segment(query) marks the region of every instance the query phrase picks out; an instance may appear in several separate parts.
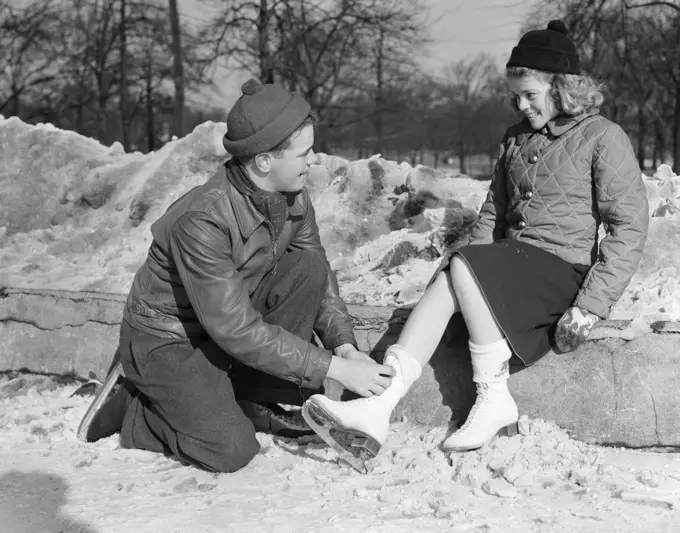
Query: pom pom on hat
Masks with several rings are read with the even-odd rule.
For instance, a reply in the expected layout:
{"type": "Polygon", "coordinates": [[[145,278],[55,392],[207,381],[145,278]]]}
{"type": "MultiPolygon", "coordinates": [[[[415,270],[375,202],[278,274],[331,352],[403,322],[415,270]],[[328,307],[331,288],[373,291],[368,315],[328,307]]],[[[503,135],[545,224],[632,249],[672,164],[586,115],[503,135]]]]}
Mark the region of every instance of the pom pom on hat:
{"type": "Polygon", "coordinates": [[[257,80],[253,78],[247,81],[241,86],[241,90],[242,94],[247,95],[253,95],[259,92],[263,89],[263,85],[257,80]]]}
{"type": "Polygon", "coordinates": [[[564,21],[560,20],[551,20],[548,24],[547,29],[550,30],[556,31],[565,35],[568,35],[569,31],[564,21]]]}

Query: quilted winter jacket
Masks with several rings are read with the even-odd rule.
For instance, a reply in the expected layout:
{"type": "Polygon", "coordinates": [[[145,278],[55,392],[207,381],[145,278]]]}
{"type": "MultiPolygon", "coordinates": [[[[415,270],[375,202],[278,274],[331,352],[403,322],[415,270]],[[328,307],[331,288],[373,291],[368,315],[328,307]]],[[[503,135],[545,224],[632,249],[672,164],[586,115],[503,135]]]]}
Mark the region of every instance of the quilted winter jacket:
{"type": "Polygon", "coordinates": [[[153,238],[146,261],[136,274],[124,310],[124,319],[136,328],[156,336],[182,338],[199,338],[208,335],[230,356],[241,363],[309,388],[321,387],[331,361],[331,354],[277,326],[266,324],[250,302],[250,297],[264,277],[287,251],[306,250],[318,255],[328,266],[327,289],[313,328],[329,350],[344,343],[356,344],[352,323],[345,304],[339,295],[337,280],[327,261],[325,251],[320,241],[313,208],[306,190],[297,196],[280,236],[273,243],[271,226],[247,198],[240,194],[226,178],[225,167],[221,166],[214,176],[203,185],[193,189],[170,206],[164,215],[151,226],[153,238]]]}
{"type": "Polygon", "coordinates": [[[504,238],[517,239],[553,253],[570,263],[591,267],[573,304],[602,318],[607,318],[613,305],[618,301],[638,266],[647,236],[649,214],[646,193],[640,170],[628,136],[619,126],[593,111],[574,117],[557,117],[540,130],[534,130],[526,120],[508,129],[504,137],[495,173],[478,221],[471,233],[470,244],[488,243],[504,238]],[[607,234],[598,245],[598,230],[602,223],[607,234]]]}

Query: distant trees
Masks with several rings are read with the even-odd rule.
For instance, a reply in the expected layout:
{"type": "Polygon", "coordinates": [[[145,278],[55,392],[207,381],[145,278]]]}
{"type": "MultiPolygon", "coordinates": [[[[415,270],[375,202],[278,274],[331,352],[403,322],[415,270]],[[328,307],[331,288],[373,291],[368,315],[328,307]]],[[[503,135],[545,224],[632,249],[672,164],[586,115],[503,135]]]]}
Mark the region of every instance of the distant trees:
{"type": "Polygon", "coordinates": [[[303,94],[320,117],[316,140],[318,150],[367,156],[373,153],[437,165],[444,159],[457,158],[464,173],[471,153],[493,154],[504,127],[515,118],[505,112],[498,113],[500,74],[490,57],[473,58],[450,66],[440,77],[426,74],[420,66],[427,42],[428,12],[422,0],[233,0],[229,2],[195,0],[212,13],[205,23],[189,25],[181,19],[178,0],[30,0],[21,8],[13,7],[10,0],[0,0],[0,58],[5,68],[0,71],[0,113],[16,115],[28,122],[48,121],[107,143],[120,140],[125,149],[154,150],[205,117],[204,110],[186,107],[187,94],[209,86],[208,68],[221,64],[245,71],[265,82],[277,81],[303,94]]]}
{"type": "Polygon", "coordinates": [[[64,129],[71,129],[106,143],[120,141],[126,149],[156,149],[172,134],[182,135],[190,126],[183,115],[185,85],[196,87],[208,83],[194,30],[185,25],[180,28],[175,0],[167,7],[151,0],[31,0],[17,5],[13,0],[0,0],[0,113],[6,116],[15,115],[28,122],[51,122],[64,129]]]}
{"type": "Polygon", "coordinates": [[[378,112],[382,114],[383,138],[381,145],[383,156],[399,159],[408,158],[412,164],[425,163],[436,167],[444,160],[455,159],[461,173],[471,172],[470,157],[482,154],[489,158],[485,173],[493,166],[505,128],[518,120],[517,116],[506,104],[506,91],[502,72],[490,56],[482,55],[452,63],[437,77],[415,71],[385,88],[383,106],[377,109],[368,95],[353,102],[353,107],[344,114],[345,125],[337,128],[335,145],[345,149],[350,148],[341,139],[351,139],[359,149],[357,156],[367,156],[365,146],[373,147],[376,136],[374,122],[365,118],[378,112]]]}
{"type": "Polygon", "coordinates": [[[204,40],[212,45],[211,60],[226,59],[265,82],[277,81],[303,94],[321,118],[317,139],[317,149],[328,150],[329,131],[337,126],[348,104],[362,94],[371,100],[374,111],[368,118],[375,128],[374,149],[380,151],[384,137],[385,101],[393,79],[410,66],[425,41],[426,12],[420,0],[340,0],[328,1],[290,0],[236,0],[224,4],[203,32],[204,40]]]}
{"type": "MultiPolygon", "coordinates": [[[[223,119],[225,109],[201,109],[191,102],[194,96],[209,89],[215,68],[245,71],[265,82],[275,81],[303,93],[320,117],[315,148],[361,158],[376,152],[395,159],[438,165],[453,158],[462,172],[471,172],[471,162],[483,156],[491,168],[504,129],[518,118],[505,104],[506,94],[502,68],[495,59],[484,55],[456,61],[438,73],[426,72],[421,66],[429,39],[430,15],[423,0],[193,0],[209,17],[183,17],[178,0],[24,0],[18,8],[14,0],[0,0],[0,113],[30,122],[47,121],[109,143],[119,140],[126,149],[155,150],[174,135],[180,136],[208,117],[223,119]]],[[[585,68],[607,85],[609,93],[602,112],[621,124],[632,137],[641,164],[674,161],[676,172],[680,163],[680,0],[537,0],[530,23],[523,29],[542,28],[553,17],[565,18],[581,52],[585,68]]]]}
{"type": "Polygon", "coordinates": [[[183,134],[184,121],[183,119],[185,100],[184,64],[180,26],[180,21],[177,0],[169,0],[169,17],[171,33],[171,45],[173,60],[174,102],[173,134],[179,137],[183,134]]]}
{"type": "Polygon", "coordinates": [[[57,11],[54,1],[35,2],[22,9],[14,8],[11,3],[3,0],[0,4],[0,63],[2,67],[2,76],[0,80],[0,113],[7,115],[18,115],[24,111],[23,104],[30,105],[35,95],[45,91],[47,86],[55,80],[56,74],[50,67],[59,59],[59,49],[55,42],[60,32],[55,15],[57,11]]]}

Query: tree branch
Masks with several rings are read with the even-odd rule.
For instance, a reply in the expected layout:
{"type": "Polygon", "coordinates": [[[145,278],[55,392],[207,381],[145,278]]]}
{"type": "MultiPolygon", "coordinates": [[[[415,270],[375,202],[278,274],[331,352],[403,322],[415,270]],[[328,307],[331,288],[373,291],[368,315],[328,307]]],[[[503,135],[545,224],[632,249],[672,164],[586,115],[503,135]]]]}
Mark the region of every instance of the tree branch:
{"type": "Polygon", "coordinates": [[[626,9],[632,9],[648,7],[663,6],[672,8],[680,13],[680,5],[674,3],[669,1],[652,1],[639,4],[629,4],[628,2],[624,2],[626,9]]]}

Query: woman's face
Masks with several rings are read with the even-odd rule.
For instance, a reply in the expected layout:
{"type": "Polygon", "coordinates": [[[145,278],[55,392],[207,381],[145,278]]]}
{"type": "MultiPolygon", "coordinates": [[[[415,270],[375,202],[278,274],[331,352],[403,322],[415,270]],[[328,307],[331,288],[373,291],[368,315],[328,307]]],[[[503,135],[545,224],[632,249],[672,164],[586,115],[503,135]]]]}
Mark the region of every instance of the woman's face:
{"type": "Polygon", "coordinates": [[[537,130],[542,128],[552,119],[556,117],[559,113],[551,95],[551,84],[541,80],[533,76],[525,76],[523,77],[509,77],[508,82],[511,90],[516,100],[518,109],[529,121],[532,127],[537,130]]]}

